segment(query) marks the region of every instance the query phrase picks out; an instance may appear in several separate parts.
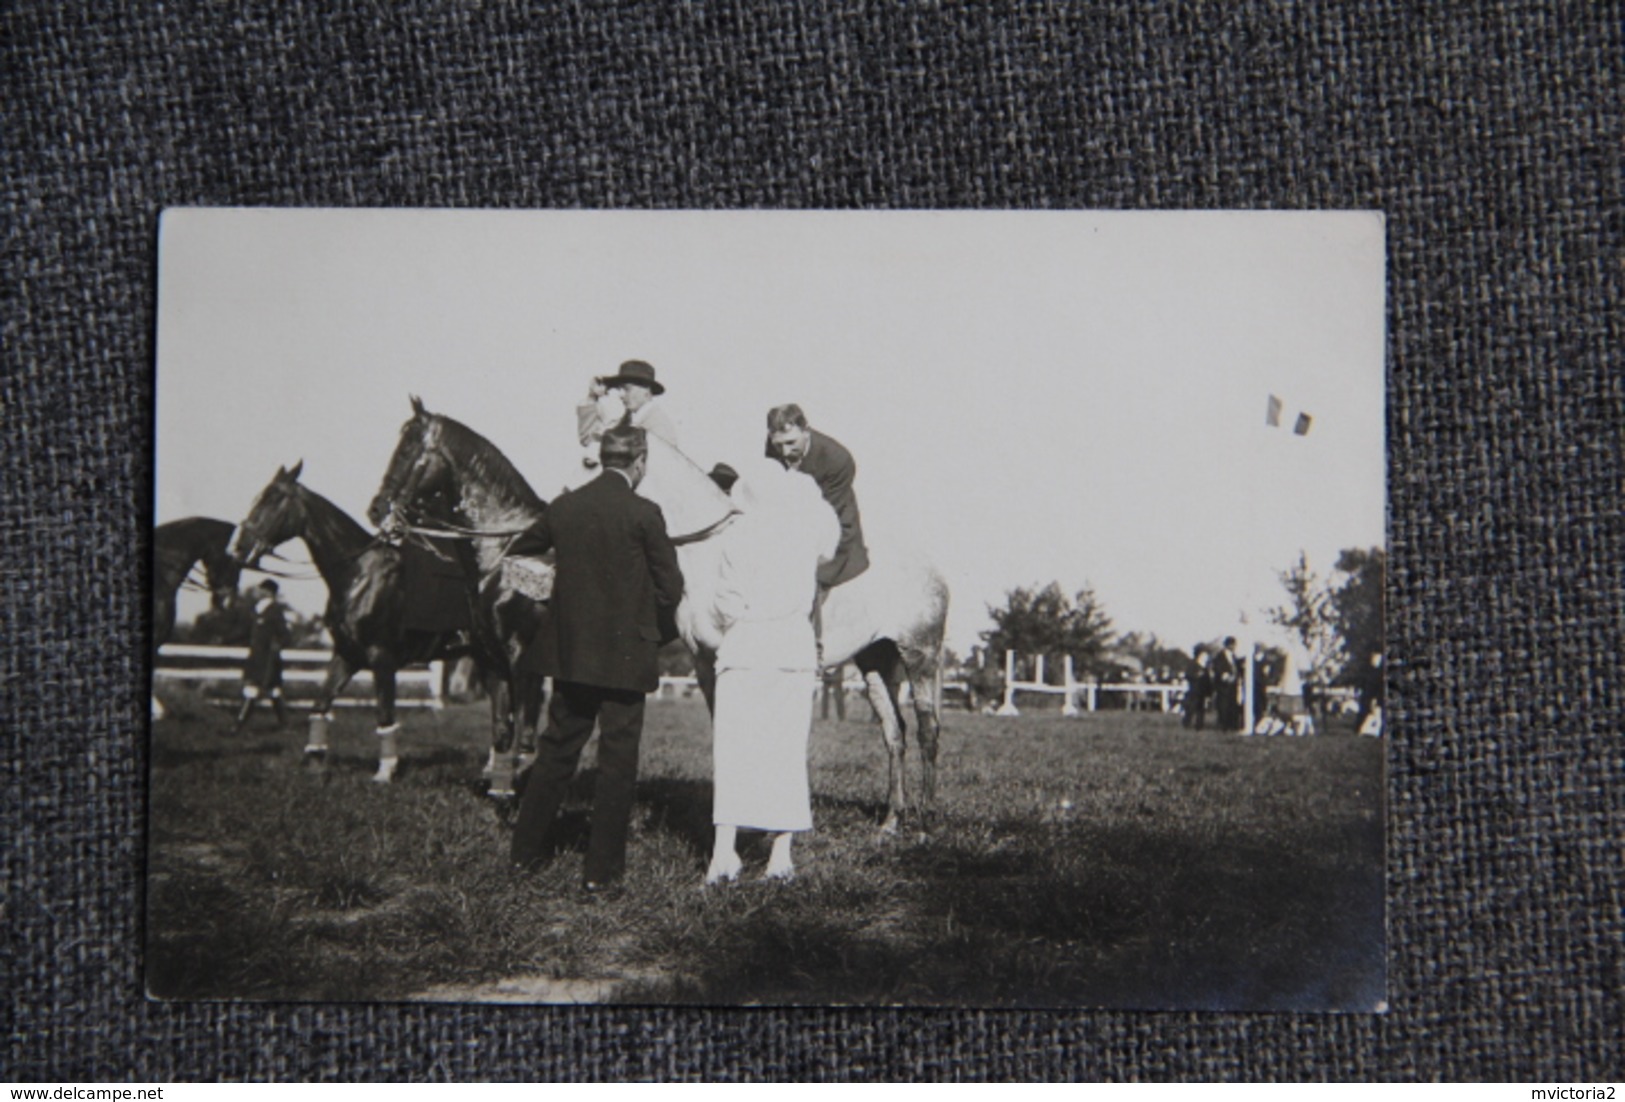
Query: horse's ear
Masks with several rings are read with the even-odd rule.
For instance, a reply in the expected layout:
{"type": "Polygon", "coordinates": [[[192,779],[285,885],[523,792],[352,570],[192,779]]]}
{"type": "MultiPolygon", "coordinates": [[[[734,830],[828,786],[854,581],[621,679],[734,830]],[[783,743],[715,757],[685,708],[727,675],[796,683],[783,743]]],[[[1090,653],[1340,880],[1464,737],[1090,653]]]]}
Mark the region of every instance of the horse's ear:
{"type": "Polygon", "coordinates": [[[420,398],[415,395],[410,395],[410,401],[415,415],[421,416],[425,414],[425,408],[420,398]]]}
{"type": "Polygon", "coordinates": [[[297,481],[302,471],[302,457],[287,473],[288,481],[297,481]]]}

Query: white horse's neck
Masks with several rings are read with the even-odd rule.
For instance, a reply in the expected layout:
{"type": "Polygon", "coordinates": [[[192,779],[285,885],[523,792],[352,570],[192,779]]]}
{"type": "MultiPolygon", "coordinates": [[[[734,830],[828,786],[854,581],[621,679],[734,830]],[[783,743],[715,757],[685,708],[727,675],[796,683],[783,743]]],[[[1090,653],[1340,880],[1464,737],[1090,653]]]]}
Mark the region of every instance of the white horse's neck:
{"type": "Polygon", "coordinates": [[[684,597],[677,614],[678,626],[685,643],[692,651],[714,654],[721,644],[723,629],[717,610],[717,592],[722,560],[733,527],[726,525],[707,538],[678,544],[677,553],[684,580],[684,597]]]}

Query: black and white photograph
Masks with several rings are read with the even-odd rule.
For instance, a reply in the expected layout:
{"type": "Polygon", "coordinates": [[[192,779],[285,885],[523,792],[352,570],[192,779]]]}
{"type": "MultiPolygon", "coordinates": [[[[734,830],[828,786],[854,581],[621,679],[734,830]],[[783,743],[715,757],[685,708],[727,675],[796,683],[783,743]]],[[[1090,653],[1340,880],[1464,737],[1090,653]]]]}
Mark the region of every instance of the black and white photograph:
{"type": "Polygon", "coordinates": [[[1386,227],[1381,212],[584,211],[178,208],[159,223],[145,980],[150,999],[191,1000],[1381,1012],[1386,1009],[1384,680],[1386,227]]]}

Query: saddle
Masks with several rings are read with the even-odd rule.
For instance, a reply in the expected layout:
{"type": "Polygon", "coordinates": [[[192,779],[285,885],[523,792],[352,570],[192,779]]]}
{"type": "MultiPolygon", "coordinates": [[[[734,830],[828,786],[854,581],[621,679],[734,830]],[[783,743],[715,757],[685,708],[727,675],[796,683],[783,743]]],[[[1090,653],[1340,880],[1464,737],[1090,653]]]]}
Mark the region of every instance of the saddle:
{"type": "Polygon", "coordinates": [[[409,631],[436,634],[448,634],[472,629],[472,619],[465,577],[457,561],[444,551],[438,553],[412,543],[400,546],[403,586],[406,596],[403,627],[409,631]]]}

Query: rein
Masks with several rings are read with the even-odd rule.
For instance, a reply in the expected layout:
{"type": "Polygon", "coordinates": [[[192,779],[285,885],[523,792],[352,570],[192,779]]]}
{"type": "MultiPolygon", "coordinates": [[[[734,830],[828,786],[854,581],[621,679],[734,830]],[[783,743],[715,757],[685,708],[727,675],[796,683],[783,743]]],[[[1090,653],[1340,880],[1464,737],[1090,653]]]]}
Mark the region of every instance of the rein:
{"type": "Polygon", "coordinates": [[[411,534],[436,538],[470,540],[487,538],[494,539],[516,539],[530,530],[528,526],[523,528],[495,530],[469,528],[445,522],[439,526],[417,525],[406,525],[400,530],[411,534]]]}
{"type": "Polygon", "coordinates": [[[448,523],[441,527],[418,525],[407,525],[401,530],[407,535],[419,537],[422,546],[443,561],[448,561],[448,557],[430,542],[431,538],[466,541],[471,542],[477,539],[501,539],[505,541],[497,557],[497,565],[482,575],[477,582],[477,587],[481,589],[501,572],[503,562],[509,557],[509,553],[518,540],[529,531],[529,527],[509,530],[481,530],[455,525],[448,523]]]}
{"type": "Polygon", "coordinates": [[[674,546],[682,546],[706,540],[726,529],[738,517],[742,515],[741,511],[733,510],[723,516],[720,520],[709,526],[692,533],[671,537],[671,541],[674,546]]]}
{"type": "Polygon", "coordinates": [[[195,567],[188,571],[186,576],[182,580],[180,588],[190,591],[212,593],[213,589],[203,581],[196,580],[196,571],[195,567]]]}

